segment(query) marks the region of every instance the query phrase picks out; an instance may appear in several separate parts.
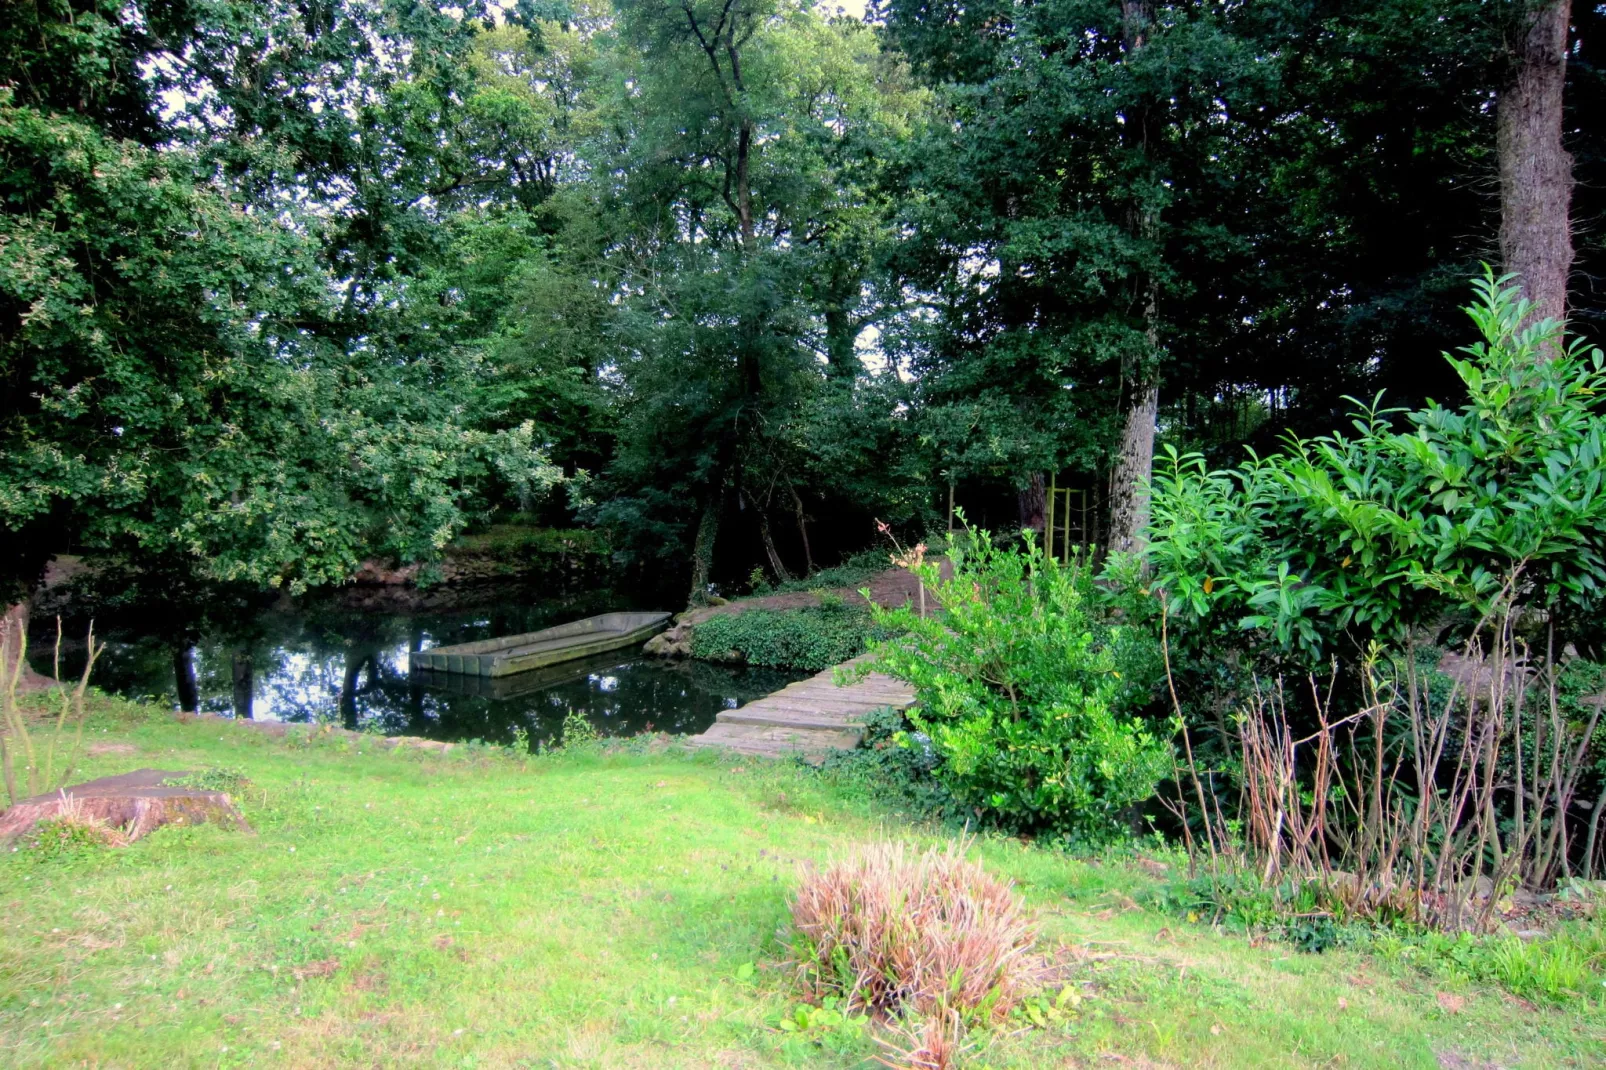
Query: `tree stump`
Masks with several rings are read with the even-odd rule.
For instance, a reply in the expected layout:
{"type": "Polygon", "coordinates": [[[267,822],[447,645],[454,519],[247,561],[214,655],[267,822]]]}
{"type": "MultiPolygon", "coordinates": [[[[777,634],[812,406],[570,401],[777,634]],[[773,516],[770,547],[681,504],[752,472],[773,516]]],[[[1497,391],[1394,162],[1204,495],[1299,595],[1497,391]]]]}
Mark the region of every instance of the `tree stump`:
{"type": "Polygon", "coordinates": [[[122,833],[131,842],[167,824],[190,825],[209,822],[252,832],[227,792],[163,784],[190,775],[181,771],[142,769],[125,774],[102,778],[22,800],[0,814],[0,843],[11,842],[31,831],[39,822],[55,818],[67,804],[77,817],[94,821],[122,833]]]}

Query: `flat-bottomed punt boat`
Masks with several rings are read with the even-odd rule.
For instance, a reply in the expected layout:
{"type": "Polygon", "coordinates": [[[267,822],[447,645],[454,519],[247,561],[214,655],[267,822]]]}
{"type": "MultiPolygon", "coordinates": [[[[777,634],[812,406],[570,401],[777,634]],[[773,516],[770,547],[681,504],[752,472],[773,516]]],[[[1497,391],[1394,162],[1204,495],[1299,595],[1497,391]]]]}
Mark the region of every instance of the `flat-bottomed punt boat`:
{"type": "Polygon", "coordinates": [[[493,677],[508,676],[629,646],[646,640],[665,626],[671,614],[663,612],[622,612],[604,614],[534,632],[414,652],[409,655],[409,669],[493,677]]]}

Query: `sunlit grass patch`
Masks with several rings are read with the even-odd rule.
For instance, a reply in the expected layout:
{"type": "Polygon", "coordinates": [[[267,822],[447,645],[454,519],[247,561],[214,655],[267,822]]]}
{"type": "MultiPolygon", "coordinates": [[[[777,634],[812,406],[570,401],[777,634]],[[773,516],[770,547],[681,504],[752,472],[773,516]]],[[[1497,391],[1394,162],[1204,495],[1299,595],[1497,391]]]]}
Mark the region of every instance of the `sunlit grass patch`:
{"type": "MultiPolygon", "coordinates": [[[[828,1007],[786,969],[800,864],[826,865],[856,845],[895,838],[918,850],[951,837],[895,818],[865,789],[792,765],[626,748],[523,758],[495,752],[389,753],[335,739],[277,739],[220,721],[179,724],[166,715],[94,698],[88,738],[119,747],[89,756],[85,778],[142,768],[240,770],[254,785],[240,802],[256,835],[207,826],[162,829],[128,847],[0,859],[0,1066],[144,1065],[700,1067],[863,1066],[886,1048],[834,1025],[828,1007]],[[781,1028],[805,1006],[803,1030],[781,1028]]],[[[1493,983],[1457,982],[1464,1006],[1452,1015],[1435,998],[1451,984],[1415,965],[1339,948],[1318,956],[1207,929],[1139,904],[1155,879],[1120,862],[1079,859],[1006,839],[981,837],[968,855],[1017,889],[1060,976],[1043,997],[1054,1005],[1066,983],[1078,994],[1038,1024],[1019,1015],[977,1035],[966,1065],[1017,1068],[1096,1064],[1105,1053],[1175,1065],[1305,1065],[1344,1059],[1350,1066],[1434,1066],[1436,1050],[1528,1065],[1590,1065],[1601,1057],[1599,1007],[1582,1001],[1520,1005],[1493,983]]]]}

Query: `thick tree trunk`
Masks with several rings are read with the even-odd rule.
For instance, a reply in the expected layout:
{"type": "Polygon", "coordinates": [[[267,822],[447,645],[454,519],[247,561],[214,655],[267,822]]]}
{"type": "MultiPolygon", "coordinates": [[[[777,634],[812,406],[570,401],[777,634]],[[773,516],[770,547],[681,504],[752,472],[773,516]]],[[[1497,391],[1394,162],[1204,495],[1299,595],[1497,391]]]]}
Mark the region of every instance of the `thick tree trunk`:
{"type": "Polygon", "coordinates": [[[180,709],[184,712],[193,713],[198,711],[198,689],[194,659],[194,647],[187,644],[173,650],[173,660],[177,693],[180,709]]]}
{"type": "Polygon", "coordinates": [[[1047,493],[1045,476],[1041,473],[1032,473],[1026,486],[1018,491],[1017,497],[1021,530],[1032,530],[1041,534],[1045,528],[1047,493]]]}
{"type": "MultiPolygon", "coordinates": [[[[1157,290],[1151,277],[1142,284],[1143,318],[1148,351],[1142,359],[1133,361],[1122,385],[1126,407],[1122,434],[1111,475],[1109,549],[1114,552],[1141,552],[1149,516],[1148,481],[1152,472],[1158,403],[1158,367],[1157,290]]],[[[1123,37],[1131,54],[1146,48],[1148,33],[1153,21],[1152,5],[1146,0],[1123,0],[1123,37]]],[[[1127,126],[1134,150],[1146,153],[1153,117],[1150,109],[1140,109],[1127,126]]],[[[1154,241],[1159,224],[1152,211],[1141,207],[1135,211],[1131,228],[1144,242],[1154,241]]]]}
{"type": "Polygon", "coordinates": [[[1149,497],[1148,482],[1152,469],[1158,402],[1158,385],[1152,381],[1135,383],[1112,476],[1110,490],[1110,551],[1122,553],[1141,551],[1144,545],[1143,533],[1149,522],[1149,497]]]}
{"type": "Polygon", "coordinates": [[[241,650],[234,653],[232,660],[232,701],[234,716],[239,719],[254,719],[254,686],[252,662],[248,651],[241,650]]]}
{"type": "Polygon", "coordinates": [[[754,130],[752,121],[744,118],[740,125],[738,133],[736,178],[737,200],[737,211],[742,244],[744,249],[751,250],[756,235],[753,215],[750,174],[750,161],[754,130]]]}
{"type": "Polygon", "coordinates": [[[1530,6],[1518,45],[1511,80],[1500,94],[1498,106],[1498,151],[1501,197],[1500,248],[1505,271],[1518,275],[1524,294],[1534,305],[1534,318],[1561,321],[1565,319],[1567,284],[1574,257],[1570,228],[1570,205],[1573,182],[1572,159],[1563,146],[1563,107],[1571,0],[1536,0],[1530,6]]]}
{"type": "Polygon", "coordinates": [[[708,587],[712,564],[714,546],[717,536],[724,495],[721,490],[712,488],[703,509],[694,541],[691,586],[688,604],[695,607],[707,604],[709,596],[708,587]]]}

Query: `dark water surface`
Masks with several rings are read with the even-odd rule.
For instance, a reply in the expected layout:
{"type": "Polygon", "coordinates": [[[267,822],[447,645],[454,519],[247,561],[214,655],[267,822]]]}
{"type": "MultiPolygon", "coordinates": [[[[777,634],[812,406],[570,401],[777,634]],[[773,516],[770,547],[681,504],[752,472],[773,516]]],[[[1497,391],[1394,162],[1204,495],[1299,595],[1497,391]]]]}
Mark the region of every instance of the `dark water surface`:
{"type": "MultiPolygon", "coordinates": [[[[360,606],[347,596],[232,610],[223,621],[204,623],[188,652],[159,614],[124,610],[96,626],[107,645],[91,681],[103,690],[133,698],[149,698],[179,709],[186,684],[186,658],[193,669],[196,706],[207,712],[297,722],[331,722],[358,729],[452,740],[476,739],[509,744],[521,728],[536,743],[553,737],[570,711],[579,711],[604,735],[631,735],[648,729],[690,734],[708,728],[718,713],[770,693],[803,675],[773,670],[646,658],[637,646],[498,680],[407,672],[409,651],[530,631],[611,610],[646,608],[627,595],[603,591],[561,595],[512,587],[432,593],[425,608],[392,596],[360,606]]],[[[30,660],[38,671],[51,672],[55,621],[36,618],[31,629],[30,660]]],[[[82,669],[85,615],[67,621],[61,672],[73,677],[82,669]]]]}

